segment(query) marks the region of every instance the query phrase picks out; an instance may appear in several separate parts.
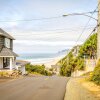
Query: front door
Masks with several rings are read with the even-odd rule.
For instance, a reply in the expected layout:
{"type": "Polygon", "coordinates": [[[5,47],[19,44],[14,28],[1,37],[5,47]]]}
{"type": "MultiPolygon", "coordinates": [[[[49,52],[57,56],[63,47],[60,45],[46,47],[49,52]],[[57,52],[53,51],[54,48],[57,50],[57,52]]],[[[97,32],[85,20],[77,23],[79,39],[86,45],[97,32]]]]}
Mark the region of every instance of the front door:
{"type": "Polygon", "coordinates": [[[3,57],[3,68],[8,68],[9,64],[9,58],[5,57],[3,57]]]}

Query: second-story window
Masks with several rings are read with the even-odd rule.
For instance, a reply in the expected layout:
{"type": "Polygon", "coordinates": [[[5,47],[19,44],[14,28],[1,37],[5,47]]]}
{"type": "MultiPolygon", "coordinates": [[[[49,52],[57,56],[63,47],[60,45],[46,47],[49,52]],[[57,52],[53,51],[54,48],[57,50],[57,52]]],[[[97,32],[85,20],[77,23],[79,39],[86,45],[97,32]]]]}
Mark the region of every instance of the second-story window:
{"type": "Polygon", "coordinates": [[[5,39],[5,47],[10,48],[10,39],[6,38],[5,39]]]}

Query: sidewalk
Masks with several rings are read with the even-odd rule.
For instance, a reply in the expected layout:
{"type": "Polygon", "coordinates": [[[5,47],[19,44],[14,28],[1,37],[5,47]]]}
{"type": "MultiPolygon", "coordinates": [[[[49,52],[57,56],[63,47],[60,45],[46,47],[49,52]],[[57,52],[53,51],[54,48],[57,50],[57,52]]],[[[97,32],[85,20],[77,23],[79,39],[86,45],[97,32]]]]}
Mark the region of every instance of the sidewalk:
{"type": "Polygon", "coordinates": [[[66,87],[66,92],[64,100],[100,100],[100,86],[98,86],[91,82],[86,82],[84,78],[71,78],[68,83],[66,87]]]}

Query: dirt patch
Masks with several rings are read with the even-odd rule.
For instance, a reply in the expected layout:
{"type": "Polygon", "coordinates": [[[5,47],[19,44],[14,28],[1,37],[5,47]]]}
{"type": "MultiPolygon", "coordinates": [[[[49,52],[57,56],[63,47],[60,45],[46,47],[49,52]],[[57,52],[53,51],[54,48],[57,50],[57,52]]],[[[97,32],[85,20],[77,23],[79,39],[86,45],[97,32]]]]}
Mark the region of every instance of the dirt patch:
{"type": "Polygon", "coordinates": [[[79,80],[79,81],[82,85],[82,86],[88,90],[97,97],[99,97],[100,99],[100,86],[95,84],[95,83],[88,81],[84,78],[82,79],[79,80]]]}

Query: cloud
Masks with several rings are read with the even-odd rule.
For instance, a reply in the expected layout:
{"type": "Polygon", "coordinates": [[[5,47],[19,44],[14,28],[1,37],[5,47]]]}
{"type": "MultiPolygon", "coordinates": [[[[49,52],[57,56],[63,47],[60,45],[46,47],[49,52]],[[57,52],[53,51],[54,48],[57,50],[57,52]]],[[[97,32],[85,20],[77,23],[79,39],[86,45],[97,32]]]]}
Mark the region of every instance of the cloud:
{"type": "Polygon", "coordinates": [[[74,43],[75,42],[69,42],[61,41],[57,42],[53,41],[52,42],[44,41],[31,41],[25,40],[27,41],[23,40],[25,41],[20,40],[22,41],[15,41],[14,44],[14,51],[19,54],[24,53],[57,53],[59,51],[67,49],[71,49],[73,47],[74,43]]]}
{"type": "MultiPolygon", "coordinates": [[[[16,20],[21,20],[34,19],[51,17],[62,16],[62,15],[67,13],[82,12],[86,12],[94,10],[97,5],[97,0],[92,0],[91,2],[88,0],[82,0],[84,1],[79,0],[75,1],[75,0],[33,0],[8,0],[1,0],[0,3],[0,20],[15,20],[15,22],[0,22],[0,27],[1,27],[10,34],[16,39],[14,42],[14,50],[16,50],[16,52],[37,52],[41,51],[42,52],[46,52],[50,51],[52,52],[62,50],[64,49],[73,47],[76,43],[75,42],[78,38],[82,32],[83,29],[81,28],[81,29],[78,27],[83,26],[84,29],[84,27],[86,24],[88,20],[88,18],[83,16],[72,16],[53,19],[47,20],[42,20],[22,21],[18,21],[16,20]],[[46,30],[65,29],[63,28],[67,29],[62,31],[61,33],[62,30],[53,31],[51,32],[44,31],[42,30],[46,30]],[[87,3],[88,5],[88,1],[90,3],[89,6],[86,6],[87,3]],[[72,30],[68,30],[68,28],[72,29],[72,30]]],[[[92,29],[88,30],[85,30],[84,35],[83,33],[81,37],[79,42],[78,40],[78,44],[81,44],[89,35],[90,34],[92,29]]],[[[97,23],[91,20],[89,24],[90,25],[94,25],[94,27],[97,23]]]]}
{"type": "MultiPolygon", "coordinates": [[[[16,45],[20,45],[29,46],[40,45],[44,45],[47,46],[45,45],[52,46],[73,46],[77,43],[74,41],[40,41],[26,40],[17,40],[13,43],[16,45]]],[[[82,42],[79,42],[79,44],[82,44],[82,42]]]]}

